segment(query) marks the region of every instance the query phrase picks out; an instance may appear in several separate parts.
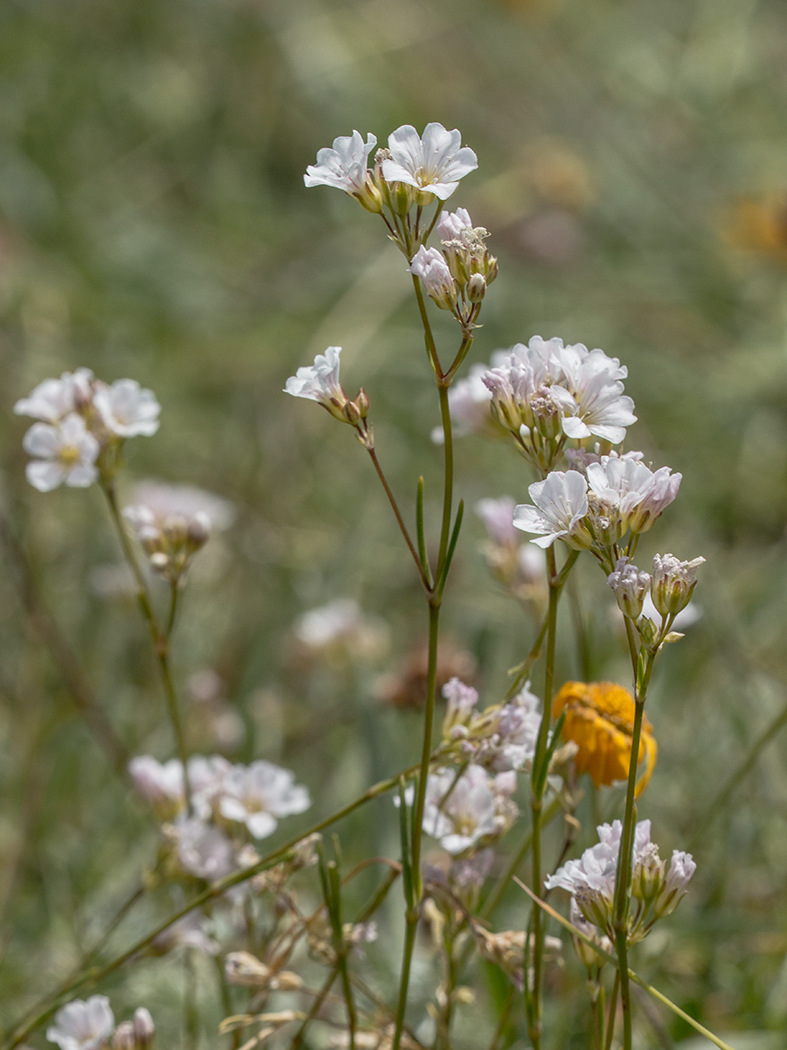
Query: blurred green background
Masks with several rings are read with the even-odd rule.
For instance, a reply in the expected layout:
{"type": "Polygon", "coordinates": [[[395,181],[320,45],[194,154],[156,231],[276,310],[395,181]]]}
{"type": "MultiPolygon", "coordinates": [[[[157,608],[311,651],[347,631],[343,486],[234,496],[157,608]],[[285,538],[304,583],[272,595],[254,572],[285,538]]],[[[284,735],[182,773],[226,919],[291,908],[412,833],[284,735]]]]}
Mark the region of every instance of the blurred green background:
{"type": "MultiPolygon", "coordinates": [[[[236,503],[239,521],[202,555],[185,599],[175,656],[179,679],[211,667],[244,723],[238,758],[265,757],[293,767],[327,813],[369,782],[415,760],[419,717],[381,704],[373,681],[385,665],[396,668],[423,636],[421,598],[395,525],[358,443],[318,408],[280,393],[287,376],[329,345],[343,345],[343,380],[351,395],[363,384],[371,399],[378,451],[409,519],[418,473],[426,476],[428,509],[436,507],[441,458],[428,439],[438,413],[403,262],[378,221],[335,190],[303,188],[302,174],[320,147],[356,128],[384,140],[401,123],[458,126],[480,163],[450,200],[490,230],[501,273],[486,300],[471,362],[537,333],[600,347],[626,364],[639,419],[628,444],[685,475],[680,497],[641,549],[707,557],[696,599],[703,617],[662,660],[649,708],[660,746],[659,766],[639,812],[651,817],[663,852],[688,847],[721,785],[787,701],[785,686],[787,451],[787,139],[787,7],[779,0],[117,0],[8,0],[0,6],[0,367],[3,515],[20,540],[41,594],[78,653],[93,689],[129,748],[168,758],[172,747],[145,638],[132,603],[110,593],[118,550],[97,490],[36,493],[24,482],[23,421],[10,408],[40,380],[84,364],[108,382],[127,375],[154,389],[163,407],[160,433],[129,445],[129,475],[195,483],[236,503]],[[354,671],[305,669],[292,642],[292,625],[300,613],[346,595],[389,624],[390,654],[354,671]]],[[[19,562],[6,542],[0,574],[0,905],[3,916],[0,1024],[68,973],[154,857],[156,831],[86,730],[19,594],[19,562]]],[[[681,911],[641,949],[639,970],[717,1031],[787,1032],[787,741],[776,737],[693,847],[700,869],[681,911]]],[[[446,611],[447,634],[476,658],[484,699],[499,700],[507,670],[528,649],[533,628],[488,578],[478,549],[482,525],[468,513],[446,611]]],[[[470,438],[458,445],[458,489],[468,502],[509,493],[524,502],[530,478],[512,449],[470,438]]],[[[166,961],[146,963],[108,988],[118,1013],[146,1004],[166,1030],[177,1032],[181,971],[166,961]]],[[[627,679],[622,644],[609,628],[610,594],[589,569],[584,614],[594,645],[593,676],[627,679]]],[[[648,1037],[664,1047],[690,1033],[662,1015],[648,1037]]],[[[563,679],[581,674],[570,638],[560,658],[563,679]]],[[[351,851],[363,856],[365,822],[347,828],[351,851]]],[[[511,897],[510,924],[523,923],[523,902],[511,897]]],[[[441,316],[436,322],[449,347],[455,335],[441,316]]],[[[612,793],[601,800],[606,816],[620,803],[612,793]]],[[[195,748],[217,748],[193,729],[195,748]]],[[[130,929],[147,930],[153,910],[130,929]]]]}

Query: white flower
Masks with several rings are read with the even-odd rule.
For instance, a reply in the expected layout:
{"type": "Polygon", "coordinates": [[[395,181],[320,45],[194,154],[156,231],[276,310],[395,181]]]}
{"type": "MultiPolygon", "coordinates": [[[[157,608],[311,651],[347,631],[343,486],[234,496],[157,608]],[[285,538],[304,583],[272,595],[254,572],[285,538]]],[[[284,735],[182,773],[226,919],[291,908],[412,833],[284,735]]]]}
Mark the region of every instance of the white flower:
{"type": "Polygon", "coordinates": [[[457,301],[458,293],[456,283],[442,254],[435,248],[427,248],[422,245],[412,260],[408,272],[420,278],[428,295],[443,309],[451,309],[457,301]]]}
{"type": "Polygon", "coordinates": [[[510,776],[493,777],[481,766],[470,764],[456,781],[456,770],[441,770],[428,776],[423,825],[423,830],[440,841],[441,846],[454,856],[491,837],[499,837],[512,823],[517,811],[510,798],[513,787],[510,776]]]}
{"type": "Polygon", "coordinates": [[[691,854],[680,851],[673,851],[670,865],[662,888],[654,903],[655,911],[659,917],[670,914],[674,911],[682,898],[686,894],[688,883],[696,870],[696,864],[691,854]]]}
{"type": "Polygon", "coordinates": [[[616,445],[624,439],[626,428],[636,421],[631,398],[623,394],[623,384],[619,381],[627,376],[627,371],[616,358],[609,358],[600,348],[589,351],[582,343],[558,348],[555,355],[564,373],[564,382],[553,393],[559,399],[564,412],[562,423],[564,433],[571,438],[582,440],[593,435],[616,445]],[[561,389],[566,393],[560,398],[561,389]]]}
{"type": "Polygon", "coordinates": [[[151,756],[143,755],[132,758],[127,767],[135,788],[142,798],[150,804],[163,817],[172,817],[184,806],[183,770],[181,762],[177,759],[172,759],[163,764],[151,756]]]}
{"type": "Polygon", "coordinates": [[[342,418],[341,410],[348,399],[339,381],[340,357],[341,347],[328,347],[323,355],[316,355],[313,366],[302,366],[297,369],[296,375],[288,378],[283,390],[293,396],[314,400],[325,407],[338,418],[342,418]]]}
{"type": "Polygon", "coordinates": [[[73,413],[65,416],[59,424],[35,423],[26,433],[23,440],[23,447],[28,454],[36,458],[26,466],[26,475],[29,483],[42,492],[51,491],[62,483],[76,487],[87,487],[99,477],[95,465],[100,449],[98,441],[87,429],[83,419],[78,415],[73,413]]]}
{"type": "Polygon", "coordinates": [[[542,719],[540,699],[531,692],[528,682],[521,691],[499,710],[492,752],[483,759],[494,772],[503,772],[511,770],[520,771],[532,763],[542,719]]]}
{"type": "Polygon", "coordinates": [[[59,379],[47,379],[36,386],[29,397],[18,400],[14,406],[14,412],[19,415],[25,415],[49,423],[57,423],[67,415],[78,410],[92,400],[93,373],[89,369],[79,368],[74,373],[64,372],[59,379]]]}
{"type": "Polygon", "coordinates": [[[63,1050],[98,1050],[106,1045],[115,1028],[114,1016],[107,997],[102,995],[95,995],[86,1000],[75,1000],[60,1008],[55,1015],[54,1022],[47,1030],[46,1037],[48,1041],[55,1043],[63,1050]]]}
{"type": "Polygon", "coordinates": [[[367,177],[367,157],[378,141],[374,135],[368,134],[366,144],[356,129],[351,136],[341,136],[334,139],[332,148],[321,148],[317,154],[317,164],[308,166],[303,180],[307,187],[325,185],[340,189],[353,196],[362,195],[366,187],[367,177]]]}
{"type": "Polygon", "coordinates": [[[486,498],[477,503],[475,509],[478,516],[482,521],[491,542],[497,545],[505,547],[516,546],[520,538],[517,530],[513,523],[513,515],[515,507],[515,502],[513,498],[505,496],[498,499],[486,498]]]}
{"type": "Polygon", "coordinates": [[[107,429],[112,433],[123,438],[138,436],[152,436],[158,430],[161,407],[152,391],[141,387],[135,379],[120,379],[110,385],[98,384],[94,394],[94,403],[100,414],[107,429]]]}
{"type": "Polygon", "coordinates": [[[588,549],[592,544],[592,539],[584,520],[588,512],[587,481],[581,474],[575,471],[551,472],[544,481],[532,484],[528,490],[535,506],[517,505],[514,511],[514,525],[523,531],[542,535],[532,542],[543,548],[550,546],[557,538],[563,539],[573,549],[588,549]]]}
{"type": "Polygon", "coordinates": [[[675,499],[682,478],[680,474],[671,475],[670,467],[663,467],[655,472],[636,458],[601,456],[598,462],[588,463],[585,472],[590,490],[594,493],[603,513],[611,514],[616,518],[619,531],[616,539],[628,529],[636,533],[647,531],[659,517],[665,507],[675,499]]]}
{"type": "Polygon", "coordinates": [[[257,838],[267,837],[276,829],[278,818],[302,812],[309,808],[311,802],[307,789],[294,783],[294,777],[292,773],[264,760],[257,760],[247,767],[238,765],[232,767],[225,778],[223,794],[219,801],[219,809],[222,816],[228,820],[245,824],[251,834],[257,838]]]}
{"type": "Polygon", "coordinates": [[[198,817],[190,817],[166,826],[166,832],[175,845],[179,863],[185,871],[199,878],[211,881],[224,877],[236,869],[235,853],[232,844],[225,834],[217,827],[207,824],[198,817]]]}
{"type": "Polygon", "coordinates": [[[469,147],[461,147],[461,134],[458,130],[448,131],[440,123],[429,123],[424,131],[423,138],[419,137],[415,128],[410,125],[401,126],[389,136],[388,143],[391,157],[383,160],[382,173],[387,182],[402,182],[424,192],[433,194],[441,200],[447,199],[457,187],[459,180],[478,166],[475,153],[469,147]]]}

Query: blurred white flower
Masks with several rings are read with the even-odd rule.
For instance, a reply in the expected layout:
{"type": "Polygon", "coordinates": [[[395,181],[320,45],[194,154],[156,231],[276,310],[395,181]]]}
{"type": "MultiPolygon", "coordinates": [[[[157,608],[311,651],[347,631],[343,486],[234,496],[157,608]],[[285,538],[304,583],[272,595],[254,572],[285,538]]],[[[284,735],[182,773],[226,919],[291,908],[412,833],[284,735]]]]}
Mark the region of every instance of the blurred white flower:
{"type": "Polygon", "coordinates": [[[100,449],[99,442],[86,428],[84,420],[78,414],[72,413],[63,418],[59,424],[35,423],[26,433],[23,440],[23,446],[26,452],[35,458],[27,464],[26,475],[30,484],[41,492],[51,491],[62,483],[76,487],[87,487],[97,479],[98,473],[95,465],[100,449]]]}
{"type": "Polygon", "coordinates": [[[424,192],[433,194],[441,200],[447,199],[457,187],[459,180],[478,166],[476,155],[471,148],[461,146],[461,133],[455,129],[449,132],[440,123],[431,123],[426,126],[422,139],[412,125],[401,126],[388,137],[388,145],[391,156],[382,161],[382,174],[387,182],[402,182],[424,192]]]}
{"type": "Polygon", "coordinates": [[[514,511],[514,525],[525,532],[541,534],[531,542],[543,548],[550,546],[557,539],[563,539],[566,544],[574,549],[588,549],[592,544],[592,537],[584,520],[588,513],[587,482],[584,476],[575,471],[560,472],[554,471],[543,481],[530,485],[528,490],[534,505],[517,505],[514,511]]]}
{"type": "Polygon", "coordinates": [[[372,656],[385,648],[387,631],[384,622],[365,613],[354,599],[339,598],[323,606],[307,611],[295,622],[294,633],[297,641],[314,656],[335,656],[339,657],[372,656]]]}
{"type": "Polygon", "coordinates": [[[515,526],[513,520],[515,505],[515,499],[505,496],[497,499],[489,498],[480,500],[476,505],[476,513],[483,523],[490,541],[497,545],[507,547],[518,545],[520,538],[519,532],[515,526]]]}
{"type": "Polygon", "coordinates": [[[423,824],[424,831],[439,840],[442,847],[454,856],[499,836],[509,828],[518,812],[510,797],[516,782],[507,772],[494,777],[479,765],[469,764],[458,779],[456,769],[440,770],[428,776],[423,824]]]}
{"type": "Polygon", "coordinates": [[[366,188],[367,180],[367,157],[378,141],[373,134],[368,134],[366,144],[358,131],[354,130],[352,136],[340,136],[334,139],[332,147],[321,148],[317,154],[317,164],[308,166],[303,180],[307,187],[324,185],[340,189],[353,196],[361,195],[366,188]]]}
{"type": "Polygon", "coordinates": [[[248,766],[234,765],[226,775],[221,796],[218,805],[220,813],[225,819],[245,824],[250,833],[256,838],[268,837],[275,829],[279,818],[303,812],[312,804],[306,788],[295,784],[292,772],[263,760],[258,760],[248,766]]]}
{"type": "Polygon", "coordinates": [[[114,1016],[107,997],[102,995],[95,995],[86,1000],[75,1000],[60,1008],[55,1015],[54,1022],[47,1030],[46,1037],[48,1041],[55,1043],[63,1050],[99,1050],[106,1045],[114,1030],[115,1025],[114,1016]]]}
{"type": "Polygon", "coordinates": [[[134,787],[141,797],[153,807],[161,819],[171,819],[183,808],[184,802],[183,769],[181,762],[176,758],[162,764],[149,755],[134,756],[129,763],[128,768],[134,787]]]}
{"type": "Polygon", "coordinates": [[[121,379],[114,382],[109,386],[102,383],[97,384],[92,401],[100,414],[104,424],[111,433],[123,438],[138,436],[152,436],[158,430],[161,407],[152,391],[141,387],[135,379],[121,379]]]}
{"type": "Polygon", "coordinates": [[[180,522],[186,528],[193,520],[198,520],[210,530],[222,531],[232,526],[237,512],[231,502],[197,487],[185,484],[173,484],[148,479],[135,486],[124,514],[126,518],[142,539],[150,526],[158,532],[180,522]]]}
{"type": "Polygon", "coordinates": [[[232,843],[220,829],[196,817],[182,819],[165,826],[165,833],[174,844],[178,860],[185,872],[208,881],[215,881],[233,872],[237,868],[235,853],[232,843]]]}
{"type": "Polygon", "coordinates": [[[57,423],[66,416],[89,404],[92,398],[93,373],[89,369],[79,368],[74,373],[64,372],[59,379],[47,379],[38,384],[27,398],[19,399],[14,406],[14,412],[19,415],[25,415],[49,423],[57,423]]]}

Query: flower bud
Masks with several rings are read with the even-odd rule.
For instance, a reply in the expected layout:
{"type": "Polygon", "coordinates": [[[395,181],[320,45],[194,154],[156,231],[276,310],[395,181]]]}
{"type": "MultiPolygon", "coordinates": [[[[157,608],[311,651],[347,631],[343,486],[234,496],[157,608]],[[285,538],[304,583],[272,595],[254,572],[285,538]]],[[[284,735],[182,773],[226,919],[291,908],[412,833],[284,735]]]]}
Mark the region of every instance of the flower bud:
{"type": "Polygon", "coordinates": [[[133,1019],[133,1028],[136,1050],[148,1050],[153,1044],[155,1033],[155,1026],[150,1013],[145,1007],[140,1007],[135,1011],[133,1019]]]}
{"type": "Polygon", "coordinates": [[[480,303],[485,296],[487,288],[487,280],[481,273],[476,273],[472,275],[467,283],[467,298],[472,303],[480,303]]]}
{"type": "Polygon", "coordinates": [[[136,1050],[136,1041],[133,1022],[129,1021],[124,1021],[116,1027],[112,1041],[112,1050],[136,1050]]]}
{"type": "Polygon", "coordinates": [[[356,403],[352,401],[347,401],[342,408],[342,413],[344,420],[354,427],[357,427],[361,419],[360,409],[356,403]]]}
{"type": "Polygon", "coordinates": [[[608,576],[607,583],[614,593],[619,607],[626,617],[636,620],[641,616],[645,596],[651,585],[651,575],[641,571],[624,556],[617,561],[615,571],[608,576]]]}
{"type": "Polygon", "coordinates": [[[674,616],[688,605],[696,583],[696,570],[705,560],[702,556],[691,561],[681,561],[671,554],[658,555],[654,555],[654,570],[650,593],[657,611],[664,617],[674,616]]]}

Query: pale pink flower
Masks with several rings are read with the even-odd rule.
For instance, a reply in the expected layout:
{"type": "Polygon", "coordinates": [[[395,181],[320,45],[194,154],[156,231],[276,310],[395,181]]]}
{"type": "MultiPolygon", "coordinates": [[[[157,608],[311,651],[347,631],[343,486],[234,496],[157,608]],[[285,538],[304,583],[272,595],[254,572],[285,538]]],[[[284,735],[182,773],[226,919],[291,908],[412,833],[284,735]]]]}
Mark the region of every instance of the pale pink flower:
{"type": "Polygon", "coordinates": [[[86,1000],[75,1000],[61,1007],[54,1016],[54,1024],[47,1029],[46,1037],[48,1041],[55,1043],[63,1050],[99,1050],[107,1045],[115,1026],[114,1016],[107,997],[102,995],[95,995],[86,1000]]]}
{"type": "Polygon", "coordinates": [[[383,160],[382,173],[387,182],[402,182],[423,192],[433,194],[441,200],[447,199],[457,187],[459,180],[478,167],[476,154],[469,147],[461,147],[461,134],[458,130],[448,131],[440,123],[431,123],[426,126],[422,139],[412,125],[401,126],[389,136],[388,145],[391,156],[383,160]]]}
{"type": "Polygon", "coordinates": [[[456,781],[456,770],[446,769],[429,775],[427,786],[423,825],[423,830],[440,841],[441,846],[451,854],[459,854],[488,840],[502,835],[510,826],[518,812],[510,797],[516,781],[506,773],[494,777],[480,766],[470,764],[456,781]]]}
{"type": "Polygon", "coordinates": [[[23,440],[23,447],[28,454],[35,457],[26,467],[26,475],[30,484],[41,492],[51,491],[62,483],[75,487],[87,487],[97,479],[98,471],[95,465],[100,449],[99,442],[87,429],[81,416],[71,413],[63,418],[59,424],[35,423],[26,433],[23,440]]]}

